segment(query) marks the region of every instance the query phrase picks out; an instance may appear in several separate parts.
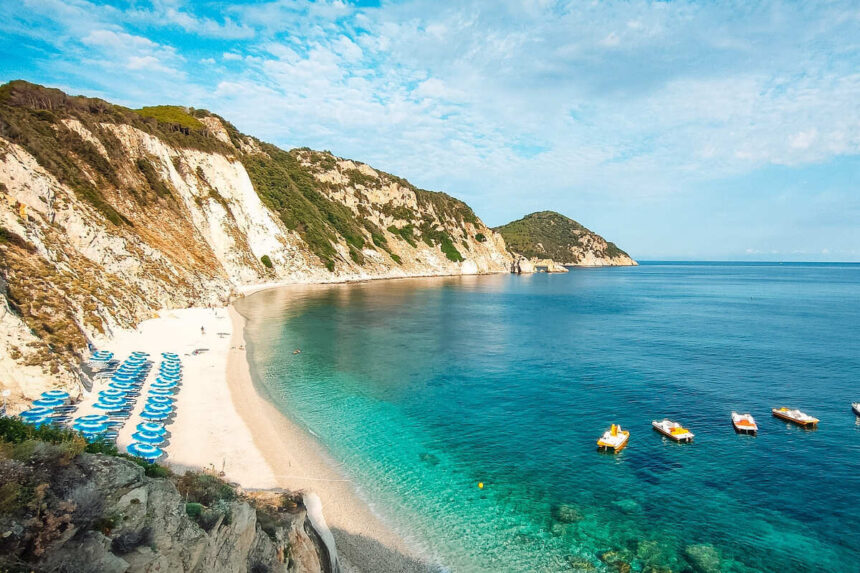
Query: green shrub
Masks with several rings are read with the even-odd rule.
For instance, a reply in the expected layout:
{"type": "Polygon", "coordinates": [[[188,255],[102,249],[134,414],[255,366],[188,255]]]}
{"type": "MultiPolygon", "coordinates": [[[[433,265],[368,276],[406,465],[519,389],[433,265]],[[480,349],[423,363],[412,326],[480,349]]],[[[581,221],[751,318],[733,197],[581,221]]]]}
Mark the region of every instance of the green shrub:
{"type": "Polygon", "coordinates": [[[232,486],[217,477],[208,474],[189,472],[176,480],[176,485],[179,492],[185,497],[187,501],[199,503],[209,507],[213,506],[218,500],[233,501],[236,497],[236,493],[232,486]]]}
{"type": "Polygon", "coordinates": [[[273,264],[269,256],[268,255],[264,255],[260,258],[262,263],[266,268],[271,269],[273,268],[273,264]]]}
{"type": "Polygon", "coordinates": [[[486,236],[482,233],[478,233],[474,236],[477,241],[482,243],[487,241],[487,240],[486,236]]]}
{"type": "Polygon", "coordinates": [[[159,106],[148,106],[135,110],[140,116],[153,118],[164,123],[178,125],[192,129],[199,130],[204,129],[204,125],[185,108],[180,106],[161,105],[159,106]]]}
{"type": "Polygon", "coordinates": [[[402,261],[401,257],[396,254],[392,253],[391,252],[390,256],[397,264],[402,265],[402,261]]]}
{"type": "Polygon", "coordinates": [[[196,521],[202,513],[204,509],[203,505],[199,503],[195,502],[189,502],[185,504],[186,514],[190,517],[196,521]]]}

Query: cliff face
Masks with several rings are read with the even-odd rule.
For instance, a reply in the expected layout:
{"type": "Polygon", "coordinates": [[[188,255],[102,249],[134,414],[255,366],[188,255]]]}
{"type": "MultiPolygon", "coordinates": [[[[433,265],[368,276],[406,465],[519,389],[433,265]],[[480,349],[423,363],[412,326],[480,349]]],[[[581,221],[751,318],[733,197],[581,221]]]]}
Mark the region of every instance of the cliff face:
{"type": "Polygon", "coordinates": [[[331,570],[327,549],[310,523],[300,500],[290,503],[288,510],[237,498],[233,489],[209,476],[148,478],[140,465],[110,455],[75,454],[73,443],[51,444],[34,440],[18,444],[0,443],[6,449],[0,457],[0,474],[13,480],[0,485],[0,532],[0,569],[6,570],[132,573],[154,571],[187,572],[225,572],[248,571],[315,572],[331,570]],[[184,500],[199,497],[227,496],[231,497],[211,502],[212,508],[184,500]],[[174,483],[178,478],[180,485],[197,479],[190,492],[181,493],[174,483]]]}
{"type": "Polygon", "coordinates": [[[531,260],[534,265],[540,259],[548,259],[564,265],[593,266],[628,266],[637,264],[629,255],[610,242],[571,219],[551,210],[529,214],[525,217],[494,229],[502,235],[510,251],[531,260]]]}
{"type": "Polygon", "coordinates": [[[284,151],[242,134],[221,118],[204,111],[170,107],[148,108],[136,112],[95,99],[75,97],[24,82],[0,85],[0,377],[19,399],[29,398],[58,381],[74,389],[80,353],[94,334],[131,326],[165,308],[223,304],[238,290],[263,283],[323,281],[504,271],[510,259],[501,237],[485,226],[465,204],[445,194],[420,190],[403,180],[360,163],[305,149],[284,151]]]}

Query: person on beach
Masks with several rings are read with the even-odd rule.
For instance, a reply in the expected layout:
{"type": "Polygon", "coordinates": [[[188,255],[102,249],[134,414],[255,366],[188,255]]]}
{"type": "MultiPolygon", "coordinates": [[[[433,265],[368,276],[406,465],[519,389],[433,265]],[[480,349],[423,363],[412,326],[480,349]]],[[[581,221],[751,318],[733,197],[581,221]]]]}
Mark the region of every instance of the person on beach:
{"type": "Polygon", "coordinates": [[[205,329],[202,325],[201,328],[201,335],[205,335],[205,329]]]}

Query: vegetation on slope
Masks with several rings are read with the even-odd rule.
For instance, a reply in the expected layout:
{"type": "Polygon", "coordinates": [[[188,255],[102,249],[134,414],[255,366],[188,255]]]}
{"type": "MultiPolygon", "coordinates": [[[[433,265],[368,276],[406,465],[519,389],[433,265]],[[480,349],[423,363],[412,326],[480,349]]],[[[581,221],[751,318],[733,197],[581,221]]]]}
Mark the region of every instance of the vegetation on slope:
{"type": "Polygon", "coordinates": [[[288,229],[297,231],[312,251],[330,271],[334,269],[338,253],[334,246],[340,235],[349,246],[351,258],[358,263],[363,261],[360,249],[371,248],[367,238],[375,236],[380,243],[385,240],[380,230],[370,221],[354,214],[349,208],[328,198],[322,191],[323,183],[319,182],[298,160],[293,154],[284,151],[271,144],[259,143],[264,153],[242,155],[242,160],[256,191],[266,205],[279,216],[288,229]]]}
{"type": "MultiPolygon", "coordinates": [[[[213,475],[194,472],[177,475],[165,467],[118,452],[114,445],[104,442],[87,443],[81,435],[74,431],[47,426],[38,429],[15,418],[2,417],[0,421],[0,530],[7,533],[0,538],[0,571],[80,571],[84,564],[76,561],[91,559],[93,555],[66,554],[63,549],[70,544],[81,543],[94,534],[101,535],[114,555],[126,555],[139,547],[156,549],[151,518],[129,524],[127,514],[115,506],[116,498],[132,487],[144,485],[142,481],[128,483],[128,474],[116,475],[122,464],[109,458],[122,458],[141,466],[145,476],[165,485],[160,491],[174,491],[173,499],[201,529],[209,533],[214,527],[231,524],[233,502],[238,500],[248,503],[257,510],[258,522],[270,539],[275,540],[279,529],[284,527],[286,514],[294,514],[302,508],[301,497],[291,494],[270,494],[266,499],[240,495],[234,487],[213,475]],[[58,559],[66,565],[60,569],[50,568],[58,559]]],[[[168,495],[144,503],[173,503],[168,495]]],[[[167,506],[158,509],[169,515],[173,511],[167,506]]],[[[136,497],[131,503],[140,503],[136,497]]],[[[97,570],[91,566],[85,570],[97,570]]]]}
{"type": "Polygon", "coordinates": [[[543,211],[530,214],[521,219],[493,229],[502,235],[510,251],[527,257],[548,258],[564,264],[576,264],[574,252],[578,249],[582,249],[605,244],[605,248],[595,252],[596,256],[612,258],[628,255],[613,243],[606,241],[574,220],[552,211],[543,211]]]}
{"type": "MultiPolygon", "coordinates": [[[[67,95],[61,91],[18,80],[0,86],[0,137],[20,145],[36,158],[39,164],[63,183],[73,189],[79,198],[91,204],[108,220],[116,225],[131,225],[130,221],[119,212],[106,191],[121,192],[119,167],[127,157],[119,139],[101,127],[102,123],[122,124],[129,125],[155,136],[176,147],[222,152],[231,155],[235,152],[233,148],[214,137],[201,122],[184,111],[180,113],[170,105],[144,109],[141,113],[108,103],[101,99],[67,95]],[[86,140],[63,123],[65,119],[77,120],[92,133],[108,154],[106,158],[93,142],[86,140]]],[[[164,187],[157,187],[153,190],[163,196],[164,187]]],[[[151,185],[155,182],[147,177],[151,185]]]]}

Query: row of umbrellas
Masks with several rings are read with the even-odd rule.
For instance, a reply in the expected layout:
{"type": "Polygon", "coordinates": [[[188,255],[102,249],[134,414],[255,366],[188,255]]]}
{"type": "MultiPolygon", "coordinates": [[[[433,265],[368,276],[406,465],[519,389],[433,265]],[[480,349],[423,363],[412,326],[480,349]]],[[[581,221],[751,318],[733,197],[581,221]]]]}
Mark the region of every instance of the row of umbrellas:
{"type": "Polygon", "coordinates": [[[108,389],[99,392],[99,396],[93,407],[113,414],[117,414],[130,410],[134,400],[134,394],[139,390],[149,371],[148,354],[137,350],[129,356],[113,374],[108,385],[108,389]]]}
{"type": "Polygon", "coordinates": [[[56,409],[66,405],[70,398],[69,393],[61,390],[50,390],[42,393],[40,398],[33,401],[33,406],[29,409],[24,411],[19,414],[22,420],[37,427],[53,422],[53,418],[57,413],[56,409]]]}
{"type": "Polygon", "coordinates": [[[177,391],[182,378],[180,358],[174,353],[164,352],[155,381],[151,383],[147,399],[141,417],[148,421],[137,426],[137,431],[132,435],[133,441],[127,448],[128,453],[145,459],[149,461],[154,461],[163,455],[163,450],[159,447],[166,439],[166,431],[164,424],[172,414],[174,409],[174,400],[173,395],[177,391]]]}

